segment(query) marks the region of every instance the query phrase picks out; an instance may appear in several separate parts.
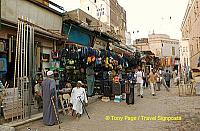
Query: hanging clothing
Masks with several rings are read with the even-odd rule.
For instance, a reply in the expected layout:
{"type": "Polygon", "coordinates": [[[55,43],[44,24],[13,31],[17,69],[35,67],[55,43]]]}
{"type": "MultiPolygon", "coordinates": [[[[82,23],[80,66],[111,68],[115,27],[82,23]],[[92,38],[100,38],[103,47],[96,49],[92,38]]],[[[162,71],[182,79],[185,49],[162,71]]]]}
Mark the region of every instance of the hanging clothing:
{"type": "Polygon", "coordinates": [[[81,87],[77,88],[79,87],[75,87],[72,89],[70,103],[72,103],[73,107],[72,109],[76,111],[76,114],[79,114],[77,113],[81,114],[83,113],[82,102],[88,103],[87,97],[86,94],[85,89],[81,87]]]}
{"type": "Polygon", "coordinates": [[[51,98],[54,97],[54,105],[57,107],[55,107],[58,113],[57,95],[56,90],[56,83],[54,79],[48,78],[46,79],[42,82],[42,89],[43,105],[43,120],[44,124],[49,125],[54,125],[57,120],[56,121],[56,117],[53,105],[51,98]]]}

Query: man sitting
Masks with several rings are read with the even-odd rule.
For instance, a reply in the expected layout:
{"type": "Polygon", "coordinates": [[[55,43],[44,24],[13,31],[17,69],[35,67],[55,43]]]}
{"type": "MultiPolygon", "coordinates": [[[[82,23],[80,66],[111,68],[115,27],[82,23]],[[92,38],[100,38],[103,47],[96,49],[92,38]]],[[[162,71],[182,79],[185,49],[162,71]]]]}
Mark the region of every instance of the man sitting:
{"type": "Polygon", "coordinates": [[[37,102],[38,106],[38,110],[42,109],[42,88],[41,84],[42,82],[42,78],[40,78],[37,82],[37,83],[34,88],[35,92],[35,99],[37,102]]]}

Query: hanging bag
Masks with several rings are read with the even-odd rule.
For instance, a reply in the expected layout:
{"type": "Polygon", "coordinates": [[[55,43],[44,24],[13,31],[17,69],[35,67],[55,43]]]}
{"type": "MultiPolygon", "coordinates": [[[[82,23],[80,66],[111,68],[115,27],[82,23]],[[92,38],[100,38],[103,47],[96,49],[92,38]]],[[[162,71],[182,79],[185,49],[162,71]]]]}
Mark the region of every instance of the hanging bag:
{"type": "Polygon", "coordinates": [[[130,94],[130,83],[127,81],[125,81],[125,92],[126,94],[130,94]]]}

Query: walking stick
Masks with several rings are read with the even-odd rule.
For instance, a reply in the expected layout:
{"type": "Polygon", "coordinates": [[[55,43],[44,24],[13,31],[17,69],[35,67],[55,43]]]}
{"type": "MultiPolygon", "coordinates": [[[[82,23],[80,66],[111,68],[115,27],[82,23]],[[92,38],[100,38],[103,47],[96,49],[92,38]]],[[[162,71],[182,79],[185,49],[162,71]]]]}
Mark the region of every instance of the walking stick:
{"type": "Polygon", "coordinates": [[[58,119],[58,114],[56,110],[55,104],[53,98],[51,96],[52,105],[53,103],[54,112],[56,116],[57,121],[58,123],[59,129],[61,129],[60,124],[59,117],[58,119]]]}
{"type": "Polygon", "coordinates": [[[86,109],[84,104],[83,103],[80,98],[80,96],[78,96],[79,99],[82,104],[85,111],[89,119],[90,119],[90,117],[86,109]]]}

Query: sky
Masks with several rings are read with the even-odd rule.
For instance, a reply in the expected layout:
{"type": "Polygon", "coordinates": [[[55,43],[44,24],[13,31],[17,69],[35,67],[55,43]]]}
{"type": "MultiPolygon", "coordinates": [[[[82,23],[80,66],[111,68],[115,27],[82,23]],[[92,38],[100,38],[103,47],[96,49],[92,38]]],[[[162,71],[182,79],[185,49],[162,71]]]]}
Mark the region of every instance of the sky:
{"type": "MultiPolygon", "coordinates": [[[[127,32],[131,32],[131,36],[133,40],[137,38],[143,38],[148,37],[148,34],[154,33],[159,34],[166,34],[175,39],[181,39],[181,30],[180,32],[181,25],[186,9],[189,0],[118,0],[119,4],[126,10],[127,18],[127,32]]],[[[81,0],[51,0],[54,2],[64,7],[66,11],[69,11],[75,9],[79,7],[79,1],[81,0]]]]}

